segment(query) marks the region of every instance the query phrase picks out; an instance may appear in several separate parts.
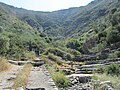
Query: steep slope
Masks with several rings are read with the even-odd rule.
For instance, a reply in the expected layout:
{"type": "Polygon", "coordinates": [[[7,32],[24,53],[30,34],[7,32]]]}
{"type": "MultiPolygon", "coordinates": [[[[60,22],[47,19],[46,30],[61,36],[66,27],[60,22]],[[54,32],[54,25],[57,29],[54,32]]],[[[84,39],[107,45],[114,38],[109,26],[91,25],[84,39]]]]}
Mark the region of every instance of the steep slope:
{"type": "Polygon", "coordinates": [[[12,12],[10,11],[1,5],[0,6],[0,47],[1,45],[0,51],[0,55],[17,56],[18,54],[22,54],[18,56],[20,56],[23,55],[26,50],[27,50],[28,46],[33,45],[42,50],[46,44],[45,45],[45,41],[44,39],[40,37],[40,33],[36,30],[31,27],[31,26],[26,23],[25,23],[17,18],[14,13],[10,13],[12,12]]]}
{"type": "MultiPolygon", "coordinates": [[[[93,8],[93,6],[92,5],[93,10],[91,10],[90,14],[87,16],[91,15],[93,15],[88,18],[89,19],[89,23],[85,26],[81,27],[83,29],[81,33],[81,29],[78,29],[78,35],[75,31],[74,34],[74,38],[68,40],[67,47],[78,50],[84,54],[97,55],[97,59],[110,58],[112,57],[113,58],[119,57],[120,49],[119,51],[120,33],[120,1],[116,0],[112,0],[106,1],[108,0],[102,0],[101,4],[100,2],[99,5],[101,7],[97,7],[99,6],[93,8]],[[100,13],[95,13],[95,12],[99,12],[100,13]],[[92,13],[94,14],[91,14],[92,13]]],[[[80,16],[79,14],[78,17],[80,16]]],[[[86,15],[85,16],[86,18],[86,15]]]]}

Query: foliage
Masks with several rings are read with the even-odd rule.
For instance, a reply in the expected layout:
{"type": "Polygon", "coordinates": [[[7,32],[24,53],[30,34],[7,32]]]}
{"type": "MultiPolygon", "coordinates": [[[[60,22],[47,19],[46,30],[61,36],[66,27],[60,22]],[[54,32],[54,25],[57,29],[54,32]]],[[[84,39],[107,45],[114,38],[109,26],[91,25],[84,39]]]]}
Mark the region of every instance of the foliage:
{"type": "Polygon", "coordinates": [[[64,72],[59,71],[59,72],[50,71],[52,77],[56,85],[60,88],[64,88],[68,87],[70,83],[69,82],[69,81],[63,73],[64,72]]]}
{"type": "Polygon", "coordinates": [[[68,41],[66,46],[69,48],[79,50],[78,47],[80,47],[80,45],[79,41],[75,39],[72,39],[68,41]]]}
{"type": "Polygon", "coordinates": [[[119,76],[120,74],[120,65],[118,64],[113,64],[109,65],[106,69],[106,73],[111,75],[115,75],[119,76]]]}
{"type": "Polygon", "coordinates": [[[120,51],[116,51],[114,52],[118,59],[119,57],[120,59],[120,51]]]}
{"type": "Polygon", "coordinates": [[[43,52],[47,44],[45,39],[38,34],[40,34],[37,30],[30,26],[26,23],[22,21],[16,17],[11,10],[11,7],[8,6],[0,3],[0,16],[1,14],[0,19],[0,47],[1,45],[0,51],[0,55],[7,57],[13,57],[18,59],[18,58],[22,57],[30,44],[33,46],[35,46],[40,50],[42,51],[40,52],[43,52]]]}
{"type": "Polygon", "coordinates": [[[118,51],[120,50],[116,51],[114,53],[110,53],[109,55],[109,58],[120,58],[120,51],[118,51]]]}

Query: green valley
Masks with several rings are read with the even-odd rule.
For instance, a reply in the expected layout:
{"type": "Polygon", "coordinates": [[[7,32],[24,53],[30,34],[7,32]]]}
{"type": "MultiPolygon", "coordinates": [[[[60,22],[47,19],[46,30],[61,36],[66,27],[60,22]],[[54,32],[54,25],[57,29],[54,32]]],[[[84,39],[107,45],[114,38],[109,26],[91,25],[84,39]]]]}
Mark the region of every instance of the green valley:
{"type": "MultiPolygon", "coordinates": [[[[34,61],[38,58],[42,59],[45,63],[45,67],[36,68],[38,69],[45,68],[47,69],[55,83],[60,90],[120,90],[120,76],[119,78],[120,72],[120,0],[95,0],[85,6],[77,7],[66,9],[50,12],[36,11],[28,10],[21,8],[14,7],[0,2],[0,57],[1,63],[0,72],[5,71],[2,69],[8,70],[8,64],[4,64],[10,62],[15,64],[18,60],[17,64],[23,65],[25,60],[29,61],[26,63],[31,63],[36,66],[39,64],[39,61],[34,61]],[[85,83],[87,83],[89,88],[95,88],[93,89],[75,89],[79,86],[85,87],[85,83]],[[82,76],[78,76],[79,78],[76,76],[80,74],[86,74],[89,76],[85,76],[85,79],[81,81],[82,76]],[[75,76],[76,81],[71,79],[69,75],[75,76]],[[86,77],[90,79],[92,83],[85,81],[86,77]],[[71,80],[67,81],[69,80],[64,76],[66,76],[71,80]],[[113,75],[113,80],[110,79],[113,75]],[[109,82],[103,82],[107,80],[109,82]],[[97,87],[91,87],[95,85],[97,87]],[[108,87],[113,88],[109,89],[108,87]],[[101,82],[98,81],[101,80],[101,82]],[[92,74],[92,79],[91,77],[92,74]]],[[[31,65],[27,72],[30,73],[31,65]]],[[[25,76],[25,80],[27,80],[28,76],[25,76]]],[[[26,72],[24,68],[22,73],[26,72]]],[[[32,68],[33,72],[36,69],[32,68]]],[[[18,74],[19,77],[22,76],[18,74]]],[[[17,85],[19,83],[16,81],[17,85]]],[[[29,90],[28,88],[24,90],[29,90]]],[[[39,90],[38,88],[34,90],[39,90]]],[[[27,68],[27,65],[24,67],[27,68]]]]}

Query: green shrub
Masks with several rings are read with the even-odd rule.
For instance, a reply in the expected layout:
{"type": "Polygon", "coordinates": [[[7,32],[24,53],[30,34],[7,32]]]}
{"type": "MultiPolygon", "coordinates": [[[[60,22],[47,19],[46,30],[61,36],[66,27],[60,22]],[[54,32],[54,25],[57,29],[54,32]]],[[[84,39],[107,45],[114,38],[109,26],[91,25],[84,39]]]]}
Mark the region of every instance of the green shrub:
{"type": "Polygon", "coordinates": [[[120,74],[120,65],[116,64],[113,64],[109,65],[106,69],[106,73],[111,75],[115,75],[119,76],[120,74]]]}
{"type": "Polygon", "coordinates": [[[72,39],[68,41],[66,45],[68,48],[74,49],[78,50],[78,47],[80,47],[80,42],[76,39],[72,39]]]}
{"type": "Polygon", "coordinates": [[[116,51],[114,52],[118,59],[119,57],[120,59],[120,51],[116,51]]]}
{"type": "Polygon", "coordinates": [[[109,56],[109,58],[120,58],[120,51],[115,51],[114,53],[110,53],[109,56]]]}
{"type": "Polygon", "coordinates": [[[51,74],[54,81],[56,85],[60,88],[65,88],[69,86],[69,81],[62,72],[52,72],[51,74]]]}

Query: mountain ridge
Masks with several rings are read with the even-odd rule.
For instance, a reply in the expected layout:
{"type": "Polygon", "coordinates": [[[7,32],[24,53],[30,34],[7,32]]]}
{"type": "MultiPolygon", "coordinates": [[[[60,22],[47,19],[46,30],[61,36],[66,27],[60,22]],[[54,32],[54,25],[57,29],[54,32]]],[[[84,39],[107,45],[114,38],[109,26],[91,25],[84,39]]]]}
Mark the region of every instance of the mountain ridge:
{"type": "MultiPolygon", "coordinates": [[[[70,31],[72,30],[68,31],[69,29],[69,27],[68,30],[66,30],[67,28],[64,26],[66,26],[67,23],[68,25],[71,21],[69,17],[73,17],[71,16],[78,12],[82,10],[81,9],[85,7],[85,6],[74,8],[67,9],[51,12],[44,12],[34,11],[23,9],[16,8],[12,6],[11,5],[12,10],[10,11],[14,11],[15,14],[16,12],[16,16],[23,21],[27,22],[23,19],[26,17],[22,17],[26,14],[29,14],[27,16],[28,19],[35,21],[36,26],[34,27],[40,28],[41,28],[41,25],[44,29],[45,33],[49,34],[50,36],[52,31],[50,30],[54,29],[54,30],[58,29],[57,31],[59,32],[60,36],[66,36],[67,33],[72,32],[70,31]],[[63,27],[64,27],[65,27],[65,28],[66,29],[63,28],[62,29],[61,31],[61,28],[58,26],[62,25],[60,24],[63,23],[62,28],[63,27]],[[44,18],[46,18],[45,20],[41,20],[44,18]],[[32,15],[34,18],[31,18],[31,16],[32,15]],[[66,34],[62,34],[65,32],[66,32],[66,34]],[[49,26],[46,27],[46,24],[49,26]],[[33,20],[35,19],[36,19],[38,20],[33,20]],[[48,25],[49,23],[51,25],[48,25]],[[29,13],[30,14],[31,14],[30,16],[29,13]],[[63,22],[64,21],[66,22],[63,22]],[[42,23],[43,22],[45,23],[42,23]]],[[[86,6],[92,5],[90,4],[95,4],[96,2],[100,2],[100,0],[97,0],[93,1],[89,4],[86,6]]],[[[58,34],[54,33],[56,34],[51,34],[57,36],[58,36],[58,34]]],[[[27,23],[30,25],[29,22],[27,23]]],[[[33,27],[35,26],[31,25],[33,27]]]]}

